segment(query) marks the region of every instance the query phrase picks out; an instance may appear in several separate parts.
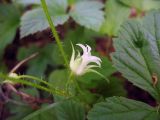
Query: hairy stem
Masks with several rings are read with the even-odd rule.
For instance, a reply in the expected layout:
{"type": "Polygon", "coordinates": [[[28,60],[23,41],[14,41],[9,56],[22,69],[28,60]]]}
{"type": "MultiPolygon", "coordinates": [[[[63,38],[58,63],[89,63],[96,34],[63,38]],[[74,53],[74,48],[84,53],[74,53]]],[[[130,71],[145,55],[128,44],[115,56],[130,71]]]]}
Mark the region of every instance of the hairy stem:
{"type": "Polygon", "coordinates": [[[49,24],[52,32],[54,36],[60,51],[63,58],[66,66],[69,67],[68,61],[64,50],[62,46],[62,44],[60,40],[59,36],[56,30],[54,23],[52,21],[51,17],[50,17],[46,2],[45,0],[41,0],[41,3],[44,11],[49,24]]]}

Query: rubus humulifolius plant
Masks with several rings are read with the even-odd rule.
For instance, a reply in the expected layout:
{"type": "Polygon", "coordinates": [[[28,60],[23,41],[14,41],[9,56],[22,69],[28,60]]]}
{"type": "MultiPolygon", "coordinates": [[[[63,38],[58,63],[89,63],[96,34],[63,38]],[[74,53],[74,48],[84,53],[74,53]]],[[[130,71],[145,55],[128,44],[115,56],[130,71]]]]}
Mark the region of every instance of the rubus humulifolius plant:
{"type": "MultiPolygon", "coordinates": [[[[16,17],[17,22],[8,20],[8,23],[12,24],[11,38],[15,35],[19,21],[21,23],[20,30],[20,37],[23,38],[43,30],[49,27],[54,37],[55,43],[49,43],[46,47],[40,48],[33,45],[30,49],[22,47],[19,51],[18,58],[20,61],[7,75],[0,72],[0,83],[2,79],[2,90],[0,90],[0,104],[3,97],[5,103],[11,114],[7,120],[160,120],[160,41],[160,10],[154,10],[147,12],[146,11],[154,6],[159,7],[155,4],[160,4],[160,2],[150,0],[142,1],[136,0],[131,2],[127,0],[107,0],[105,7],[101,1],[92,0],[13,0],[14,5],[9,5],[5,11],[0,13],[2,13],[9,18],[16,17]],[[126,91],[123,87],[123,82],[124,78],[137,87],[149,93],[155,101],[155,105],[153,106],[141,101],[128,99],[126,95],[126,91]],[[87,40],[94,38],[95,31],[98,31],[97,36],[102,33],[107,34],[110,38],[114,38],[113,43],[115,51],[111,54],[111,58],[107,58],[102,51],[96,51],[96,42],[87,40]],[[66,29],[71,27],[65,22],[73,22],[77,26],[68,32],[63,41],[60,36],[56,26],[61,25],[66,29]],[[31,5],[32,9],[24,13],[20,19],[20,12],[18,12],[12,16],[7,16],[7,12],[12,13],[11,8],[18,10],[21,4],[26,5],[31,5]],[[127,20],[129,16],[132,7],[137,10],[138,17],[141,16],[141,12],[146,12],[144,16],[138,19],[127,20]],[[20,74],[16,71],[21,65],[28,62],[29,70],[24,74],[20,74]],[[117,75],[117,71],[121,73],[123,77],[122,79],[117,75]],[[146,1],[148,1],[153,6],[146,6],[146,1]],[[80,47],[83,51],[78,51],[80,47]],[[91,31],[93,35],[89,35],[91,31]],[[45,70],[49,68],[49,72],[45,70]],[[105,13],[103,10],[105,8],[105,13]],[[87,30],[89,29],[94,31],[87,30]]],[[[10,42],[10,37],[8,41],[10,42]]]]}

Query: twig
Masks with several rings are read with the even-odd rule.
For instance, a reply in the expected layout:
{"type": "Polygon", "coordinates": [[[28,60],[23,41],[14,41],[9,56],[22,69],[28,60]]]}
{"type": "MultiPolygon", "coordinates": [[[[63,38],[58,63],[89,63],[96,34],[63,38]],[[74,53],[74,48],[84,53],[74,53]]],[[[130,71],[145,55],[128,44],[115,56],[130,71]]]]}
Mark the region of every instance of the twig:
{"type": "Polygon", "coordinates": [[[21,61],[8,73],[13,73],[22,65],[27,62],[31,59],[32,59],[38,55],[40,53],[37,52],[33,54],[21,61]]]}

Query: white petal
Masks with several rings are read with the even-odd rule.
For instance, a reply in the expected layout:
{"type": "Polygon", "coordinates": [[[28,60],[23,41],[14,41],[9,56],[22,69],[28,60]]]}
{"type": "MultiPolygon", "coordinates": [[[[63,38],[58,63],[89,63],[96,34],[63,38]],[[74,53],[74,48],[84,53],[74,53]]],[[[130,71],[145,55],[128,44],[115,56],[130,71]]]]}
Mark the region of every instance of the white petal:
{"type": "Polygon", "coordinates": [[[88,52],[90,53],[91,49],[91,47],[90,46],[86,44],[88,52]]]}
{"type": "Polygon", "coordinates": [[[87,52],[87,47],[83,46],[85,45],[79,44],[75,44],[79,46],[83,49],[83,54],[86,54],[87,52]]]}
{"type": "Polygon", "coordinates": [[[102,61],[101,60],[99,57],[94,56],[90,56],[89,61],[90,62],[94,62],[98,64],[100,66],[102,61]]]}
{"type": "Polygon", "coordinates": [[[89,65],[85,68],[88,69],[95,68],[96,66],[96,68],[101,66],[95,65],[89,65]]]}
{"type": "Polygon", "coordinates": [[[70,62],[70,66],[72,69],[74,61],[75,57],[75,51],[73,45],[74,44],[70,44],[72,45],[72,54],[70,62]]]}

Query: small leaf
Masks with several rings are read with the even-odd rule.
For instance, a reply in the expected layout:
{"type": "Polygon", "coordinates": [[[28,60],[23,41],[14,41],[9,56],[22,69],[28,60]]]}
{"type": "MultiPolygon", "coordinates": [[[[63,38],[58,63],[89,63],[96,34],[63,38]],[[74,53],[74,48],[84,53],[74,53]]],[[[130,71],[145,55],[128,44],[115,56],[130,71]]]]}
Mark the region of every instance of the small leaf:
{"type": "Polygon", "coordinates": [[[104,20],[104,16],[103,16],[104,14],[102,10],[101,9],[103,8],[103,4],[99,2],[95,1],[80,1],[76,3],[74,3],[76,4],[72,6],[70,13],[71,17],[79,24],[87,28],[91,29],[95,31],[99,31],[100,27],[101,27],[102,23],[104,20]]]}
{"type": "Polygon", "coordinates": [[[158,114],[156,109],[142,102],[140,102],[121,97],[109,97],[111,98],[107,98],[106,101],[96,104],[93,108],[89,113],[88,116],[88,120],[118,120],[137,120],[158,120],[160,119],[160,115],[158,114]]]}
{"type": "MultiPolygon", "coordinates": [[[[21,36],[22,38],[30,34],[33,34],[39,31],[41,31],[49,27],[49,25],[45,15],[42,8],[38,8],[28,11],[22,16],[21,21],[21,36]]],[[[69,16],[66,14],[67,4],[66,0],[61,0],[61,2],[57,0],[48,0],[47,3],[48,8],[51,18],[52,19],[55,26],[63,24],[68,20],[69,16]],[[62,3],[62,4],[59,3],[63,2],[62,3]]]]}
{"type": "Polygon", "coordinates": [[[113,36],[117,35],[118,29],[119,31],[120,26],[124,21],[128,19],[130,12],[130,8],[124,5],[117,0],[108,0],[105,5],[105,15],[106,17],[104,22],[102,26],[100,31],[103,33],[107,34],[111,36],[113,36]]]}

